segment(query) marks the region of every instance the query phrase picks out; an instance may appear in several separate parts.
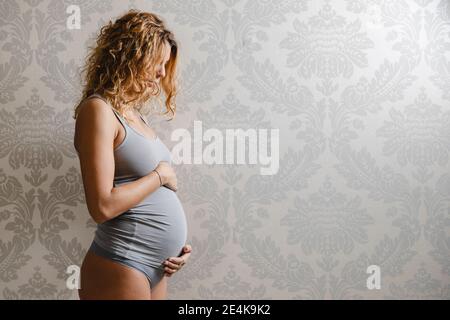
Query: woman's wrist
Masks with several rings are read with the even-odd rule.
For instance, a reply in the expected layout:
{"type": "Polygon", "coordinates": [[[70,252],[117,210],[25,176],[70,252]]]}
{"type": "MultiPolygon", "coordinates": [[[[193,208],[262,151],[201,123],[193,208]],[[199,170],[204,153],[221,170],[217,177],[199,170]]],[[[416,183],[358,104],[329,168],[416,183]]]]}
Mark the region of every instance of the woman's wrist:
{"type": "Polygon", "coordinates": [[[163,184],[162,178],[161,176],[157,169],[154,169],[153,172],[155,172],[158,177],[158,178],[160,182],[160,188],[163,184]]]}

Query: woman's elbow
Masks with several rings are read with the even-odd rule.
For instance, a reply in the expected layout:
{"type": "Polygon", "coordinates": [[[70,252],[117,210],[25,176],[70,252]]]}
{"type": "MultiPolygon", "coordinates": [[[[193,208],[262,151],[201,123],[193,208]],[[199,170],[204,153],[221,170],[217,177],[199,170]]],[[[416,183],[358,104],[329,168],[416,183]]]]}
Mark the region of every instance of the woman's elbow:
{"type": "Polygon", "coordinates": [[[108,208],[104,205],[97,203],[97,204],[90,207],[89,212],[93,220],[98,224],[104,223],[105,221],[109,220],[109,216],[110,216],[108,208]]]}
{"type": "Polygon", "coordinates": [[[92,215],[92,217],[96,224],[101,224],[108,220],[106,216],[103,214],[99,214],[101,213],[94,215],[92,215]]]}

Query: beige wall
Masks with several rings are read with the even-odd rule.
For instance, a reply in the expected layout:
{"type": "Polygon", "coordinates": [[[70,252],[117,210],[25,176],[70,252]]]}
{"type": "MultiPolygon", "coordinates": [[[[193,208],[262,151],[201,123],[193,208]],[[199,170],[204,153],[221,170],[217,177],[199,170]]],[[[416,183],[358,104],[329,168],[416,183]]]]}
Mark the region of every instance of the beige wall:
{"type": "Polygon", "coordinates": [[[201,120],[204,128],[280,128],[280,169],[276,175],[260,176],[258,165],[177,165],[179,192],[189,222],[188,240],[194,251],[186,267],[169,280],[169,299],[323,299],[450,298],[450,173],[450,130],[449,59],[450,2],[445,0],[375,1],[352,0],[322,1],[59,1],[0,1],[0,297],[4,299],[78,299],[77,292],[66,287],[66,267],[80,264],[96,230],[85,204],[78,160],[73,144],[72,107],[82,91],[77,74],[89,45],[100,27],[132,7],[159,13],[176,35],[181,47],[180,71],[183,88],[178,99],[178,118],[169,123],[153,118],[156,131],[169,147],[174,145],[169,136],[177,127],[193,131],[194,120],[201,120]],[[81,8],[81,30],[68,30],[66,8],[73,3],[81,8]],[[381,290],[369,290],[366,286],[368,265],[379,265],[381,272],[381,290]]]}

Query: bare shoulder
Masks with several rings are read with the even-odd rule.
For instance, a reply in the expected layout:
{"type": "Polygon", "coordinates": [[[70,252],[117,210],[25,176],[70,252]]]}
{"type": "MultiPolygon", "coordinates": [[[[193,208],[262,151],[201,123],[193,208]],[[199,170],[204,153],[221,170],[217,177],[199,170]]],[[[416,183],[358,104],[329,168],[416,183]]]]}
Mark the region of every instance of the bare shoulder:
{"type": "Polygon", "coordinates": [[[81,122],[87,119],[91,119],[97,117],[104,117],[113,119],[114,117],[113,112],[110,106],[103,100],[99,98],[95,97],[91,97],[91,98],[84,100],[79,107],[79,111],[77,119],[80,118],[81,122]]]}
{"type": "Polygon", "coordinates": [[[115,138],[118,131],[114,113],[110,106],[100,98],[92,97],[82,102],[80,106],[76,121],[75,130],[74,143],[77,149],[78,143],[80,139],[83,140],[89,135],[92,139],[92,134],[97,133],[109,136],[115,138]]]}

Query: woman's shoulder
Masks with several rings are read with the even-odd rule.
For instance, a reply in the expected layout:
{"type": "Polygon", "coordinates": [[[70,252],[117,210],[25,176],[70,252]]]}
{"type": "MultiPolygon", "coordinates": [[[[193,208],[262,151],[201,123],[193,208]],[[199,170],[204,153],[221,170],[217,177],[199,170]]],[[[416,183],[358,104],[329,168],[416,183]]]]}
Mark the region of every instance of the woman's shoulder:
{"type": "Polygon", "coordinates": [[[91,96],[81,101],[79,108],[78,117],[87,119],[91,119],[98,116],[101,117],[109,117],[113,118],[114,116],[113,111],[110,105],[105,102],[102,98],[95,96],[91,96]]]}
{"type": "Polygon", "coordinates": [[[97,132],[107,133],[115,137],[118,130],[117,121],[111,107],[104,101],[100,98],[92,97],[81,102],[78,113],[75,126],[75,140],[77,140],[77,136],[82,132],[90,133],[97,132]]]}

